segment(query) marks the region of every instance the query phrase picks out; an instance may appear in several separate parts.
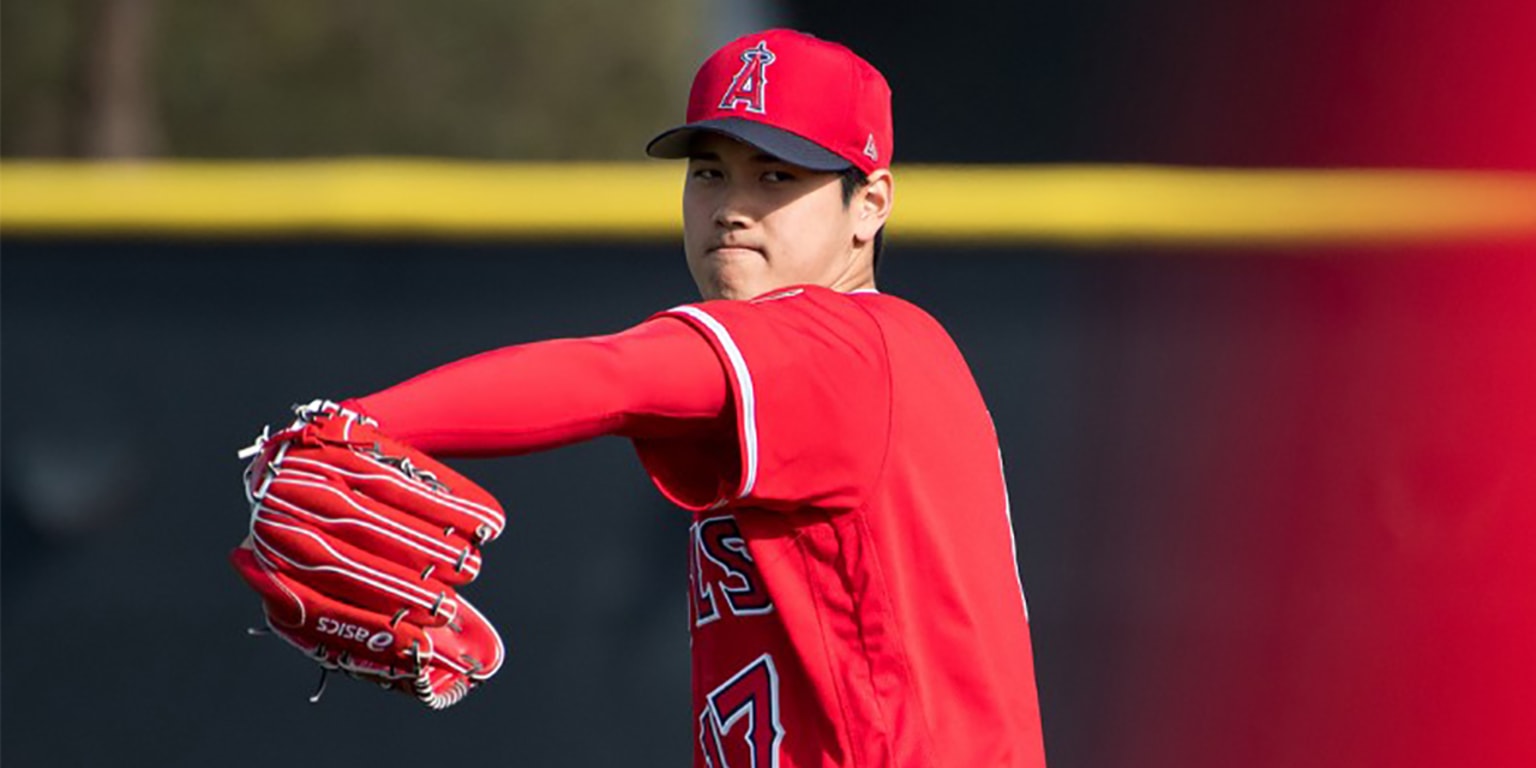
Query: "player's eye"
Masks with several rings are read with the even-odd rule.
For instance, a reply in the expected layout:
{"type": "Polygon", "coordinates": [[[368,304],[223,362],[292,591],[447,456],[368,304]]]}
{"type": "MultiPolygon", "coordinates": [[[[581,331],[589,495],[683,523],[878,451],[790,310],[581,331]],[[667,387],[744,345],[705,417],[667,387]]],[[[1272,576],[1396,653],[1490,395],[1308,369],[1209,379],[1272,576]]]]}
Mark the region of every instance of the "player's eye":
{"type": "Polygon", "coordinates": [[[792,173],[781,170],[774,170],[763,173],[763,180],[772,183],[780,183],[792,181],[796,178],[792,173]]]}
{"type": "Polygon", "coordinates": [[[722,174],[718,169],[710,168],[695,168],[690,171],[691,178],[703,181],[711,181],[723,178],[722,174]]]}

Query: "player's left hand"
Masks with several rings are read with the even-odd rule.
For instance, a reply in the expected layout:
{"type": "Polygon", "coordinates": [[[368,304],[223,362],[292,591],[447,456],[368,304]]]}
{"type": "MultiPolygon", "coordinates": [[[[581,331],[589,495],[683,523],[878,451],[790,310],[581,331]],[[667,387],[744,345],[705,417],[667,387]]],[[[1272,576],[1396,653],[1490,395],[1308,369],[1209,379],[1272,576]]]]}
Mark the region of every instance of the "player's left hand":
{"type": "Polygon", "coordinates": [[[310,656],[326,670],[338,670],[414,696],[436,710],[450,706],[499,669],[505,652],[494,626],[456,591],[480,574],[482,545],[502,533],[506,517],[499,503],[476,484],[428,456],[384,435],[372,420],[325,400],[294,407],[298,418],[286,429],[262,436],[241,456],[252,458],[244,479],[251,512],[249,536],[230,555],[236,571],[261,597],[269,630],[310,656]]]}

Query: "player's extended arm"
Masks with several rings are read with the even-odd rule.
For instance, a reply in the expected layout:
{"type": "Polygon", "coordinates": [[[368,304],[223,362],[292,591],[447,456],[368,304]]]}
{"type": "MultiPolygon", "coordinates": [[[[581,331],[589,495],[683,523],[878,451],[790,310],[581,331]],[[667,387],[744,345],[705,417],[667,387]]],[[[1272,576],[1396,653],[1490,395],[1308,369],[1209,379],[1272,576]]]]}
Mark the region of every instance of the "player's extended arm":
{"type": "Polygon", "coordinates": [[[434,709],[450,706],[497,672],[506,651],[493,625],[458,592],[481,571],[481,547],[500,533],[506,515],[492,496],[429,455],[498,455],[549,448],[605,434],[644,438],[684,437],[687,443],[714,430],[729,434],[727,378],[709,343],[682,320],[659,318],[612,336],[550,341],[500,349],[452,363],[342,407],[324,400],[297,407],[295,424],[274,434],[265,429],[248,454],[247,497],[251,504],[249,537],[230,554],[237,572],[261,597],[269,629],[328,670],[340,670],[416,696],[434,709]]]}
{"type": "Polygon", "coordinates": [[[604,435],[649,438],[670,437],[719,428],[730,419],[727,377],[709,343],[687,324],[672,318],[657,318],[615,335],[545,341],[502,348],[453,362],[372,395],[348,401],[346,405],[374,418],[389,435],[430,454],[445,456],[485,456],[518,454],[557,447],[604,435]]]}

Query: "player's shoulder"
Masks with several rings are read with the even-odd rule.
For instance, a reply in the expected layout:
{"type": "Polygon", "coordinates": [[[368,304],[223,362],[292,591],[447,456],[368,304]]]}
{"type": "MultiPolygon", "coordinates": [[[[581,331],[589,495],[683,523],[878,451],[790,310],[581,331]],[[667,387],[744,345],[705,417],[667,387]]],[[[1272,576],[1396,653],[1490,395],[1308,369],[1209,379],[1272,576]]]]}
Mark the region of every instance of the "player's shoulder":
{"type": "Polygon", "coordinates": [[[797,285],[774,290],[744,301],[748,306],[771,309],[777,307],[793,307],[811,305],[826,306],[838,308],[850,308],[854,306],[850,300],[854,294],[836,291],[818,285],[797,285]]]}
{"type": "Polygon", "coordinates": [[[801,285],[780,288],[746,300],[710,300],[674,307],[668,314],[693,316],[726,324],[745,323],[768,323],[821,328],[863,328],[873,331],[888,324],[940,327],[936,319],[917,305],[898,297],[871,289],[842,292],[815,285],[801,285]]]}
{"type": "Polygon", "coordinates": [[[672,308],[665,313],[717,331],[783,339],[840,339],[844,342],[857,344],[878,343],[881,324],[867,306],[856,296],[813,285],[784,287],[746,300],[710,300],[672,308]]]}
{"type": "Polygon", "coordinates": [[[841,293],[818,287],[807,289],[805,293],[809,300],[821,303],[844,312],[860,314],[889,333],[930,332],[947,336],[940,322],[926,310],[916,304],[901,297],[871,289],[841,293]]]}
{"type": "Polygon", "coordinates": [[[812,308],[822,311],[858,317],[868,317],[878,321],[883,315],[915,315],[931,319],[930,315],[914,304],[894,295],[883,293],[873,288],[842,292],[815,285],[804,285],[775,290],[741,303],[760,311],[773,312],[790,312],[812,308]]]}
{"type": "Polygon", "coordinates": [[[668,312],[703,313],[723,319],[730,317],[766,317],[791,316],[808,312],[814,313],[861,314],[862,310],[854,303],[849,300],[849,295],[815,285],[803,285],[780,288],[749,299],[724,299],[708,300],[675,307],[668,312]]]}

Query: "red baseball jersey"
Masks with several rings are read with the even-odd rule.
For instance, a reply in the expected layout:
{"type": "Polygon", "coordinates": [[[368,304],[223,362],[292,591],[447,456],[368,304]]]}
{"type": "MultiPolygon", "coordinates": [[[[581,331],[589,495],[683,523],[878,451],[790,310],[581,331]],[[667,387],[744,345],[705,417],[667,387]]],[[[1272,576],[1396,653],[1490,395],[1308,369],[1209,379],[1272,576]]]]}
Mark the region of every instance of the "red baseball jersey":
{"type": "Polygon", "coordinates": [[[696,768],[804,768],[828,766],[941,766],[1001,768],[1045,765],[1025,603],[1017,571],[1009,509],[996,433],[970,371],[950,337],[932,317],[906,301],[872,291],[847,293],[801,286],[749,301],[713,301],[679,307],[660,315],[687,322],[709,341],[729,376],[735,434],[634,440],[645,467],[665,496],[693,512],[690,576],[696,768]]]}

